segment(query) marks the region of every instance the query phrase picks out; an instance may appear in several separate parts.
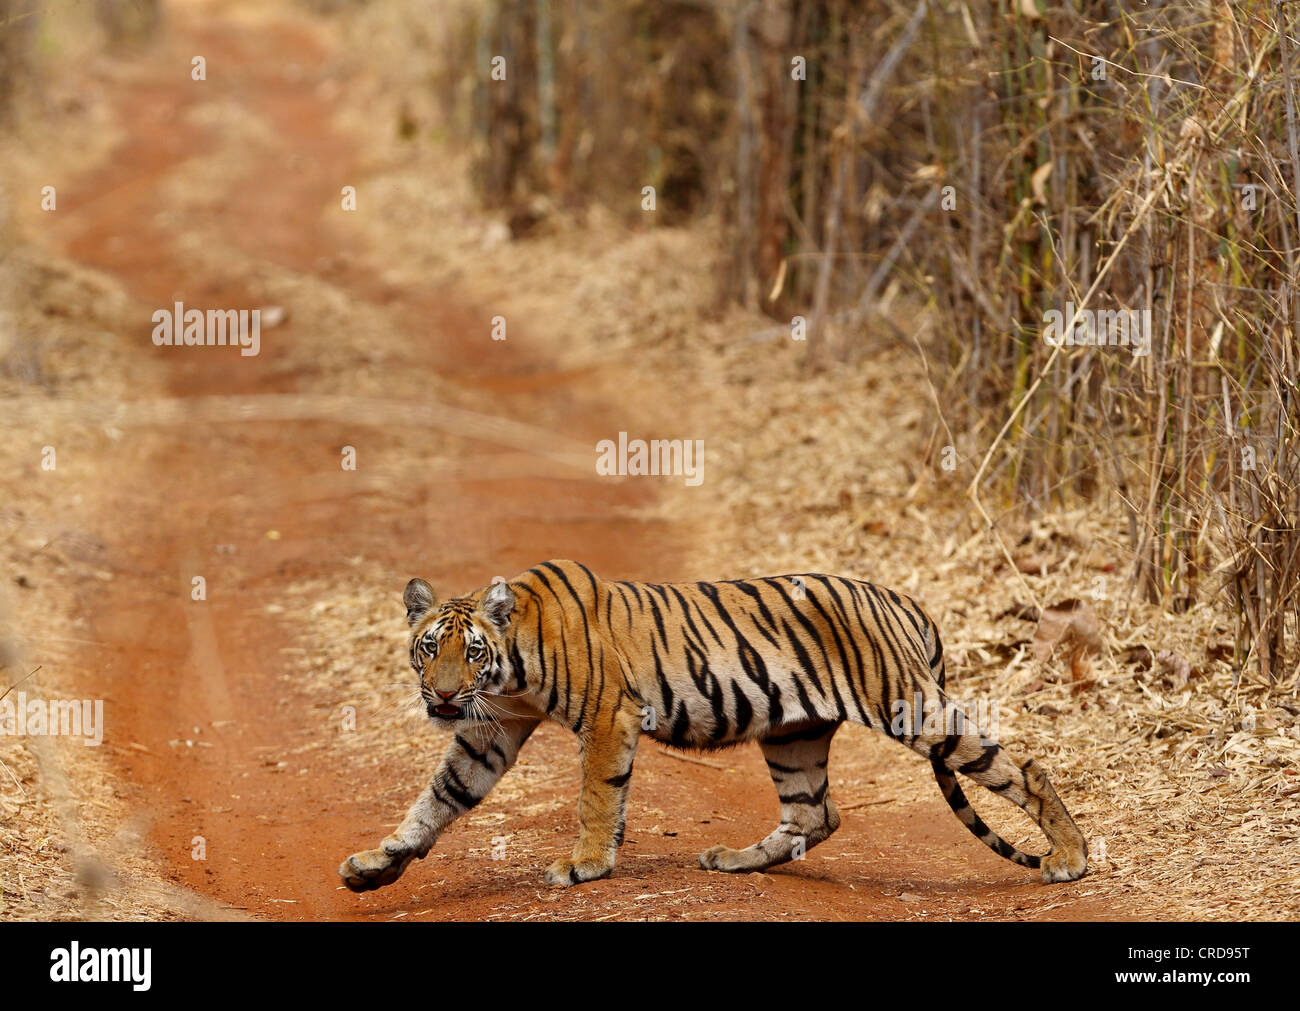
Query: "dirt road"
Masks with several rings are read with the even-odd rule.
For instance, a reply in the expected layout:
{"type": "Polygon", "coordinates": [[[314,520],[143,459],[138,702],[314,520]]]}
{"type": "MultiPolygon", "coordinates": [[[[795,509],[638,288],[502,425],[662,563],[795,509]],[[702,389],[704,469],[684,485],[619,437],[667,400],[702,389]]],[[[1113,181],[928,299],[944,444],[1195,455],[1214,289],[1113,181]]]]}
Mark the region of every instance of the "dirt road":
{"type": "MultiPolygon", "coordinates": [[[[644,421],[611,375],[557,373],[545,348],[516,337],[501,345],[486,338],[488,309],[463,303],[448,285],[392,282],[381,249],[363,248],[339,207],[340,188],[364,177],[362,143],[331,126],[338,44],[289,9],[249,30],[212,7],[176,10],[166,39],[111,83],[112,102],[127,139],[103,164],[82,166],[61,192],[59,223],[47,239],[56,250],[117,278],[142,307],[138,324],[116,335],[116,362],[140,373],[140,402],[182,401],[180,423],[132,425],[104,458],[80,522],[106,546],[111,581],[78,590],[78,607],[92,617],[96,642],[85,654],[81,690],[107,698],[110,739],[128,798],[151,820],[150,842],[169,878],[255,916],[281,919],[716,918],[801,919],[1099,917],[1113,912],[1088,899],[1087,883],[1049,888],[981,848],[953,819],[917,762],[918,799],[873,796],[875,769],[914,758],[861,730],[840,735],[831,777],[846,823],[805,861],[771,874],[730,877],[696,870],[696,854],[713,843],[749,844],[770,830],[777,801],[756,748],[692,760],[644,743],[633,785],[627,841],[612,879],[554,893],[541,884],[541,870],[569,846],[576,828],[577,764],[575,742],[558,727],[539,730],[507,784],[393,887],[360,898],[339,888],[334,869],[342,857],[387,833],[432,770],[440,743],[431,733],[399,761],[336,744],[335,715],[346,694],[326,692],[294,659],[331,649],[312,622],[292,620],[286,602],[298,587],[345,579],[392,595],[392,623],[385,633],[397,683],[404,641],[398,594],[411,574],[458,592],[553,556],[571,556],[617,578],[700,578],[686,555],[691,533],[637,515],[655,489],[649,482],[610,483],[547,458],[546,447],[583,446],[644,421]],[[179,299],[192,307],[254,308],[279,298],[290,305],[288,322],[263,332],[261,354],[153,347],[149,312],[179,299]],[[491,860],[492,841],[506,820],[518,840],[507,860],[491,860]],[[321,291],[347,310],[339,318],[303,307],[321,291]],[[207,59],[207,81],[190,80],[191,53],[207,59]],[[339,466],[344,446],[358,450],[357,471],[339,466]],[[191,599],[194,576],[205,578],[206,600],[191,599]],[[346,321],[370,321],[362,337],[346,321]]],[[[986,795],[976,800],[996,824],[1005,807],[986,795]]]]}

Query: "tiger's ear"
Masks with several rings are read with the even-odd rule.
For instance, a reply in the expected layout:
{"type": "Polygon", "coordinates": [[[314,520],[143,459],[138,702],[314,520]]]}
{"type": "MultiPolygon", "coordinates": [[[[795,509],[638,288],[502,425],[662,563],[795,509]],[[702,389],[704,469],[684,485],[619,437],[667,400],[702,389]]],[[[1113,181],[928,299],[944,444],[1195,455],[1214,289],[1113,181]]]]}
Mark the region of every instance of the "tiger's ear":
{"type": "Polygon", "coordinates": [[[499,629],[503,630],[508,624],[516,605],[516,598],[514,593],[506,582],[500,580],[493,582],[482,599],[480,606],[482,613],[499,629]]]}
{"type": "Polygon", "coordinates": [[[413,578],[408,583],[403,594],[403,601],[406,608],[406,616],[409,625],[413,627],[436,605],[436,597],[430,584],[421,578],[413,578]]]}

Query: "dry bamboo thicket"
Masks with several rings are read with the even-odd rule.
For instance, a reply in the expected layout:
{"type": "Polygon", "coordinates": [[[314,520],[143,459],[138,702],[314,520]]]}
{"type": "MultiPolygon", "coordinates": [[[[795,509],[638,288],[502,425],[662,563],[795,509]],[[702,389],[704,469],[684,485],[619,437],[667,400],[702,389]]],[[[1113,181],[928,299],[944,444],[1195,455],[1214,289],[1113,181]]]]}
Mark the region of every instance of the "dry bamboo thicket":
{"type": "Polygon", "coordinates": [[[656,187],[659,221],[679,219],[708,203],[731,105],[726,89],[728,53],[717,45],[722,22],[708,4],[676,2],[601,3],[564,0],[495,0],[486,4],[464,5],[461,25],[453,29],[444,90],[444,111],[471,139],[475,156],[475,178],[486,201],[528,215],[530,200],[542,195],[561,206],[575,206],[595,198],[630,219],[640,213],[642,185],[656,187]]]}
{"type": "Polygon", "coordinates": [[[1119,511],[1127,525],[1134,592],[1176,611],[1228,589],[1238,613],[1239,665],[1274,681],[1295,674],[1300,613],[1300,449],[1297,346],[1300,156],[1300,39],[1294,14],[1276,0],[1215,0],[1130,6],[1090,0],[1048,5],[1041,0],[896,2],[495,0],[466,11],[462,88],[475,96],[469,121],[484,198],[526,222],[543,206],[579,205],[593,199],[646,226],[713,214],[724,239],[719,293],[781,320],[807,317],[809,365],[825,368],[861,354],[880,333],[902,335],[883,309],[904,297],[929,309],[939,337],[927,346],[949,430],[976,499],[995,496],[1039,509],[1074,499],[1119,511]],[[656,215],[646,215],[640,202],[644,185],[657,187],[656,215]],[[504,53],[508,85],[491,79],[490,60],[504,53]]]}
{"type": "Polygon", "coordinates": [[[12,119],[17,92],[33,71],[33,43],[39,24],[39,3],[35,0],[0,0],[0,124],[7,124],[12,119]]]}
{"type": "Polygon", "coordinates": [[[120,48],[146,42],[159,31],[164,16],[159,0],[96,0],[96,18],[105,35],[105,40],[110,47],[120,48]]]}
{"type": "Polygon", "coordinates": [[[48,72],[51,57],[66,40],[51,32],[51,25],[62,23],[65,32],[92,31],[111,49],[121,51],[147,43],[159,33],[163,22],[162,0],[96,0],[88,5],[77,2],[52,3],[48,0],[0,0],[0,127],[12,129],[20,105],[19,96],[24,93],[32,95],[29,112],[36,115],[47,98],[41,87],[42,72],[48,72]]]}
{"type": "Polygon", "coordinates": [[[1128,523],[1135,590],[1178,610],[1228,585],[1238,606],[1240,659],[1272,680],[1293,673],[1296,657],[1282,655],[1300,617],[1300,447],[1297,443],[1296,262],[1298,238],[1294,31],[1272,3],[1206,2],[1122,12],[1114,4],[1090,3],[1044,17],[1026,2],[971,14],[969,25],[971,62],[993,87],[966,93],[960,80],[945,82],[954,106],[971,99],[967,116],[946,118],[950,137],[938,147],[958,154],[946,166],[961,208],[946,226],[934,290],[953,340],[951,382],[964,396],[968,416],[1006,435],[982,456],[982,480],[1002,480],[1039,502],[1105,487],[1128,523]],[[1054,347],[1042,338],[1046,313],[1069,308],[1134,311],[1150,336],[1149,355],[1121,347],[1054,347]]]}

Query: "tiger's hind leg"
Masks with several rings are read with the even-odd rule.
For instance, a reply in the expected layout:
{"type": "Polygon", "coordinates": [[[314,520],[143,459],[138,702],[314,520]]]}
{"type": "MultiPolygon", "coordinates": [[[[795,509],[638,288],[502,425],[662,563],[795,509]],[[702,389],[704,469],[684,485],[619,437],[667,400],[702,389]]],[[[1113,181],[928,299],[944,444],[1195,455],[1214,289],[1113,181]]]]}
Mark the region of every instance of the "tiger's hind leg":
{"type": "MultiPolygon", "coordinates": [[[[1042,879],[1048,883],[1070,881],[1081,877],[1087,870],[1087,846],[1083,836],[1039,765],[1031,758],[1023,760],[1010,754],[995,742],[970,734],[961,736],[951,754],[941,756],[951,745],[950,741],[932,745],[926,752],[951,772],[961,773],[1022,808],[1038,825],[1050,844],[1050,850],[1039,862],[1042,879]]],[[[956,779],[941,777],[940,785],[958,817],[978,835],[993,836],[1001,846],[991,847],[1005,856],[1003,849],[1013,849],[988,829],[967,803],[963,805],[954,790],[956,779]]]]}
{"type": "Polygon", "coordinates": [[[829,797],[827,764],[831,740],[839,725],[820,724],[769,736],[759,742],[781,801],[781,821],[777,828],[760,842],[739,850],[717,845],[700,854],[699,863],[704,869],[737,872],[757,871],[795,859],[831,835],[840,824],[839,814],[829,797]]]}
{"type": "Polygon", "coordinates": [[[1042,879],[1047,883],[1071,881],[1083,876],[1088,866],[1086,841],[1035,759],[1016,757],[979,731],[975,724],[945,696],[939,696],[941,722],[934,732],[924,731],[918,736],[903,735],[903,743],[930,759],[945,798],[963,824],[994,851],[1018,864],[1040,868],[1042,879]],[[954,774],[961,774],[1023,809],[1037,824],[1050,844],[1050,852],[1041,858],[1021,853],[988,828],[967,802],[954,774]]]}

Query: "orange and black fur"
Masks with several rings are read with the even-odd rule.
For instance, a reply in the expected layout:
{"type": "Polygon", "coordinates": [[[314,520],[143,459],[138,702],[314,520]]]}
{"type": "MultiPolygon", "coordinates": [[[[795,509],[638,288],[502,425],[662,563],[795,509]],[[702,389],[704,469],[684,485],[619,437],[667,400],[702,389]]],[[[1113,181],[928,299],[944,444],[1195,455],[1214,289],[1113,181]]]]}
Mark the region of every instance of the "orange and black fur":
{"type": "Polygon", "coordinates": [[[554,862],[544,875],[550,884],[569,885],[609,875],[622,839],[635,750],[643,732],[678,749],[714,748],[757,739],[781,800],[781,822],[767,837],[741,850],[716,845],[699,856],[702,868],[736,872],[758,870],[796,858],[835,831],[841,820],[828,792],[827,760],[832,737],[843,722],[858,722],[888,734],[927,758],[949,805],[971,832],[996,852],[1056,883],[1084,875],[1088,858],[1083,837],[1036,762],[1015,758],[969,723],[944,693],[945,664],[937,627],[914,600],[860,580],[812,574],[709,583],[660,584],[605,581],[573,561],[551,561],[467,595],[438,604],[428,583],[414,578],[403,593],[411,633],[410,658],[430,720],[456,733],[432,780],[395,831],[375,849],[352,854],[338,869],[346,885],[359,892],[396,881],[413,859],[424,857],[451,822],[480,802],[509,768],[539,721],[551,719],[575,731],[581,746],[580,832],[571,857],[554,862]],[[1019,852],[990,830],[968,804],[957,781],[957,772],[1020,806],[1037,822],[1052,848],[1042,857],[1019,852]],[[894,719],[900,705],[918,701],[944,718],[921,724],[894,719]]]}

